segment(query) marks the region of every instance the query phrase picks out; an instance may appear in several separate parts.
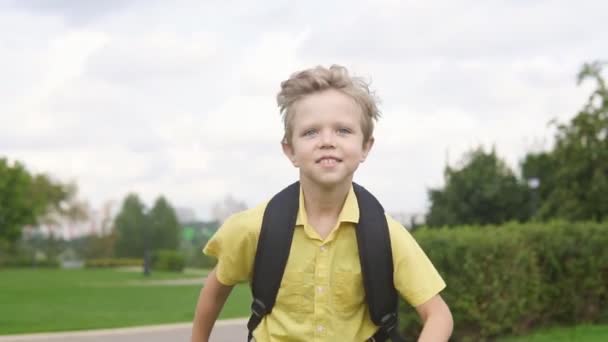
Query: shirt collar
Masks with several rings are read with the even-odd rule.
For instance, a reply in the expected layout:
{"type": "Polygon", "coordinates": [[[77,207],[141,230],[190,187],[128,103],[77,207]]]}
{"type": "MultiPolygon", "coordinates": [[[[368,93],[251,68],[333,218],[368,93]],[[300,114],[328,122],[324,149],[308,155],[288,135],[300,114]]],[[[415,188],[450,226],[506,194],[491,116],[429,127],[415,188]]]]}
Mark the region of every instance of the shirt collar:
{"type": "MultiPolygon", "coordinates": [[[[347,222],[358,223],[359,217],[359,209],[357,199],[353,189],[352,184],[338,218],[338,222],[347,222]]],[[[303,191],[300,186],[299,203],[299,208],[296,221],[296,226],[303,226],[307,225],[307,217],[305,208],[303,191]]]]}

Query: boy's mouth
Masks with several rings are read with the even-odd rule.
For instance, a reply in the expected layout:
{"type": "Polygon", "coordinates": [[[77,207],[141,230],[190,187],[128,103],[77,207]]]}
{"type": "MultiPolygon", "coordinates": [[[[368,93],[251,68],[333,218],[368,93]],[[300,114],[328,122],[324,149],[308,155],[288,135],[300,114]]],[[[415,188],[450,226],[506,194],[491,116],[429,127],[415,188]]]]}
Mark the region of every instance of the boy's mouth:
{"type": "Polygon", "coordinates": [[[325,156],[318,159],[315,162],[318,164],[329,166],[334,165],[340,162],[342,162],[342,160],[338,158],[329,156],[325,156]]]}

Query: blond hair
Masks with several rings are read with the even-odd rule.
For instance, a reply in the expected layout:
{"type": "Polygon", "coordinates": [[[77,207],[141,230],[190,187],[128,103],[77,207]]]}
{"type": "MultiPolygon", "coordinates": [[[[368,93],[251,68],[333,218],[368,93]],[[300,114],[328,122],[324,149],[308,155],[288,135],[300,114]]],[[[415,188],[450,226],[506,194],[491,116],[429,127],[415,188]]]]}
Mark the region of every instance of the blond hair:
{"type": "Polygon", "coordinates": [[[283,143],[291,143],[292,131],[292,124],[294,113],[293,106],[299,100],[311,94],[324,91],[330,89],[335,89],[352,98],[361,108],[363,115],[361,126],[364,137],[364,143],[368,142],[373,133],[374,127],[374,120],[377,121],[381,114],[377,106],[378,99],[369,87],[369,83],[358,77],[351,76],[345,67],[337,65],[333,65],[329,68],[319,66],[292,74],[289,79],[281,83],[281,89],[277,96],[277,101],[280,111],[283,116],[284,132],[283,143]]]}

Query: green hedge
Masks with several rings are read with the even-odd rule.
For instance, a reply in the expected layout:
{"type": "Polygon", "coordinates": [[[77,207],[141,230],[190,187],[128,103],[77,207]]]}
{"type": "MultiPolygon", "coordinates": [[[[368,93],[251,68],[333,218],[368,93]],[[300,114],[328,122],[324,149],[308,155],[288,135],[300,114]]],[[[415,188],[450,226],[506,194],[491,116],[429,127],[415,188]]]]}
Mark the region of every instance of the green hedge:
{"type": "Polygon", "coordinates": [[[101,258],[99,259],[89,259],[85,261],[85,267],[90,268],[107,268],[115,267],[138,266],[143,266],[143,259],[139,258],[101,258]]]}
{"type": "MultiPolygon", "coordinates": [[[[445,228],[441,229],[419,229],[413,234],[446,281],[448,287],[441,293],[453,312],[455,324],[453,341],[475,341],[494,340],[497,336],[523,333],[542,326],[608,322],[608,223],[576,223],[554,222],[547,224],[509,224],[502,226],[445,228]]],[[[403,331],[408,336],[413,337],[419,335],[420,325],[414,309],[402,304],[400,320],[403,331]]]]}
{"type": "Polygon", "coordinates": [[[177,251],[171,250],[160,250],[155,253],[153,257],[152,268],[158,270],[178,272],[182,272],[185,266],[185,260],[184,256],[177,251]]]}
{"type": "Polygon", "coordinates": [[[187,260],[187,265],[190,267],[198,268],[211,269],[215,267],[217,263],[217,259],[213,257],[208,256],[204,254],[199,250],[194,251],[187,260]]]}
{"type": "Polygon", "coordinates": [[[0,257],[0,268],[25,268],[29,267],[52,268],[58,268],[60,265],[58,260],[54,259],[49,259],[37,260],[32,257],[20,256],[18,257],[0,257]]]}

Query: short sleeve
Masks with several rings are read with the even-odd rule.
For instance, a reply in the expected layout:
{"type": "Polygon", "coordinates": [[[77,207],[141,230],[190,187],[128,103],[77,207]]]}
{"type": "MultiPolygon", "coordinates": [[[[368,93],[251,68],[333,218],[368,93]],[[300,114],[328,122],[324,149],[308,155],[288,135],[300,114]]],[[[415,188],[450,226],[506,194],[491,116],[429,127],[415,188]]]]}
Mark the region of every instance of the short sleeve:
{"type": "Polygon", "coordinates": [[[396,288],[404,300],[413,306],[417,306],[426,302],[446,287],[446,284],[435,268],[430,260],[418,244],[408,230],[403,227],[400,223],[387,216],[389,227],[394,266],[394,282],[396,288]]]}
{"type": "Polygon", "coordinates": [[[228,218],[208,242],[203,250],[204,254],[217,258],[216,275],[220,283],[229,286],[248,281],[251,279],[253,263],[255,256],[263,212],[265,206],[261,207],[258,207],[236,214],[228,218]]]}

